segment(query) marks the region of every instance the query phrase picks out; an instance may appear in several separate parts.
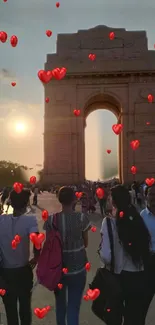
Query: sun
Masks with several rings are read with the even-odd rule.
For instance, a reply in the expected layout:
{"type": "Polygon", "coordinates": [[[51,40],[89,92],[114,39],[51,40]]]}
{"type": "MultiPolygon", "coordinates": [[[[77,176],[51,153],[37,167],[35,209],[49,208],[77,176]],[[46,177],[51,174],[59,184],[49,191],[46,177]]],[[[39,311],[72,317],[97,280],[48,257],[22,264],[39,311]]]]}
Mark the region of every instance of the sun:
{"type": "Polygon", "coordinates": [[[26,127],[24,123],[22,122],[17,122],[15,126],[15,128],[16,132],[21,133],[25,133],[26,127]]]}

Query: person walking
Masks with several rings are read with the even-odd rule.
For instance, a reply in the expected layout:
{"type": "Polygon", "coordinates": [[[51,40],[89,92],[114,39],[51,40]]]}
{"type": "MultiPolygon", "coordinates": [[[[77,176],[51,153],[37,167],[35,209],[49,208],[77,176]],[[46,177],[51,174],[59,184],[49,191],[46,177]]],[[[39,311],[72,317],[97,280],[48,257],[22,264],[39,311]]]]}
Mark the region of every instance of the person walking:
{"type": "MultiPolygon", "coordinates": [[[[110,218],[112,229],[114,245],[114,266],[115,264],[114,272],[117,277],[122,289],[124,310],[124,325],[144,325],[147,312],[148,294],[148,284],[145,272],[147,268],[150,252],[149,253],[150,241],[150,236],[147,228],[142,218],[132,203],[131,205],[131,199],[129,191],[123,185],[117,185],[111,189],[111,197],[113,208],[112,216],[110,218]]],[[[102,239],[101,243],[100,256],[102,260],[108,268],[111,262],[111,251],[107,225],[107,217],[102,221],[101,233],[102,239]]],[[[113,325],[122,325],[122,318],[118,321],[113,325]]]]}
{"type": "Polygon", "coordinates": [[[26,214],[26,210],[29,199],[29,192],[25,190],[18,194],[13,190],[10,194],[10,202],[13,209],[13,214],[8,214],[0,215],[0,240],[1,262],[1,276],[4,282],[4,288],[7,292],[3,297],[3,302],[5,307],[8,325],[19,325],[19,317],[21,325],[31,325],[31,320],[32,316],[31,311],[31,292],[33,285],[33,273],[32,271],[37,262],[40,252],[34,248],[34,257],[29,261],[30,254],[29,251],[29,235],[32,233],[39,233],[36,217],[32,216],[26,214]],[[15,244],[15,236],[18,237],[18,244],[15,244]],[[19,304],[19,316],[18,313],[18,302],[19,304]]]}
{"type": "MultiPolygon", "coordinates": [[[[66,325],[66,317],[67,319],[67,325],[79,325],[79,318],[80,306],[82,297],[86,282],[86,271],[85,266],[88,261],[85,247],[86,248],[88,245],[88,230],[92,227],[88,219],[87,215],[76,212],[73,211],[73,206],[76,199],[74,191],[71,187],[65,186],[59,189],[58,195],[58,199],[62,206],[62,211],[56,214],[57,227],[60,233],[62,239],[63,245],[63,267],[68,271],[62,277],[61,282],[63,286],[61,290],[59,289],[55,290],[56,308],[56,319],[57,325],[66,325]]],[[[50,216],[44,225],[44,229],[47,232],[51,230],[53,217],[50,216]]]]}

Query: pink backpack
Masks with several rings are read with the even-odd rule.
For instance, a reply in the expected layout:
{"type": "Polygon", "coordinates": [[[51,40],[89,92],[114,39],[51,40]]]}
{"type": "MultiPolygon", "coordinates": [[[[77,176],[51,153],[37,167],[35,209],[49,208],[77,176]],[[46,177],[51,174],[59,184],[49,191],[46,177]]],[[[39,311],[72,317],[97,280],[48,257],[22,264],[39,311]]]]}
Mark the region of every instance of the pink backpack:
{"type": "Polygon", "coordinates": [[[52,229],[51,230],[47,235],[41,254],[39,258],[36,272],[39,284],[43,285],[45,287],[51,291],[55,290],[62,277],[62,242],[60,234],[57,228],[56,217],[57,217],[56,213],[53,217],[52,229]]]}

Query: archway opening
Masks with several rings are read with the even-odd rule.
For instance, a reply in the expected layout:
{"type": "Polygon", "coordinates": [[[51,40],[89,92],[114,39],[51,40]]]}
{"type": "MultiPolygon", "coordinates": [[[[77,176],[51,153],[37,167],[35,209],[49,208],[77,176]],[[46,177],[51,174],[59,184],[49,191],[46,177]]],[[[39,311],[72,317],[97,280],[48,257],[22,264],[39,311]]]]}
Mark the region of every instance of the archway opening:
{"type": "Polygon", "coordinates": [[[106,95],[100,95],[90,99],[85,107],[84,113],[85,119],[85,178],[88,180],[95,181],[99,180],[104,181],[111,179],[115,177],[120,179],[122,178],[121,171],[121,137],[115,134],[112,129],[112,124],[122,123],[122,112],[121,107],[118,101],[114,98],[110,96],[106,95]]]}

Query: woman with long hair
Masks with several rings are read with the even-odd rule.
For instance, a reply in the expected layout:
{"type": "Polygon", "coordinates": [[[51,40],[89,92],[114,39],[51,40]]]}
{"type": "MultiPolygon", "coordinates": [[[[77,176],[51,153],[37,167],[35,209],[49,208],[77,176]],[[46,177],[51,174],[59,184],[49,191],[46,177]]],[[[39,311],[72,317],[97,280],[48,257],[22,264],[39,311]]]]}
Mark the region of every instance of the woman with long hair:
{"type": "MultiPolygon", "coordinates": [[[[113,209],[112,215],[110,218],[112,227],[114,242],[114,250],[115,268],[114,273],[117,274],[119,280],[122,288],[124,303],[124,325],[144,325],[147,311],[147,279],[144,271],[147,266],[149,258],[150,236],[144,222],[134,205],[131,204],[131,197],[129,191],[122,185],[117,185],[111,189],[111,197],[113,209]]],[[[107,266],[111,264],[111,252],[106,219],[103,220],[101,229],[102,241],[100,255],[102,259],[107,266]]]]}

